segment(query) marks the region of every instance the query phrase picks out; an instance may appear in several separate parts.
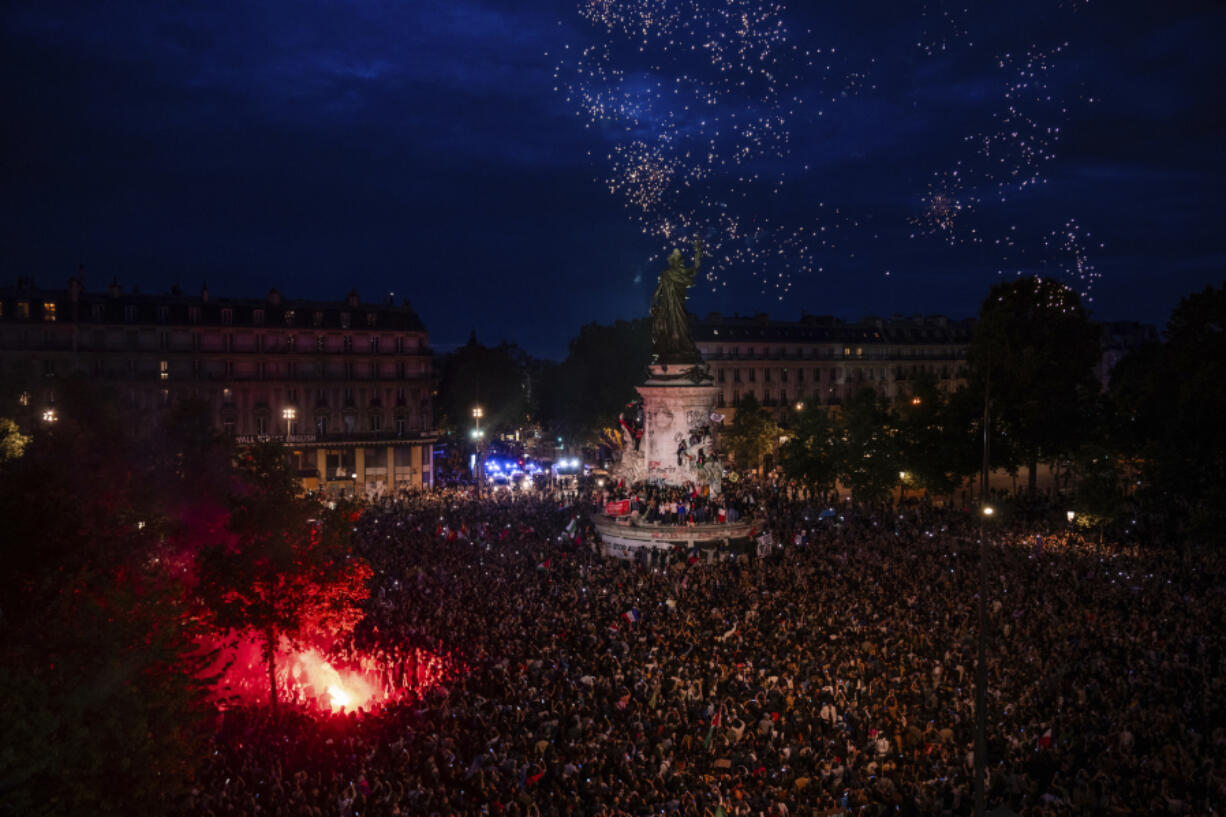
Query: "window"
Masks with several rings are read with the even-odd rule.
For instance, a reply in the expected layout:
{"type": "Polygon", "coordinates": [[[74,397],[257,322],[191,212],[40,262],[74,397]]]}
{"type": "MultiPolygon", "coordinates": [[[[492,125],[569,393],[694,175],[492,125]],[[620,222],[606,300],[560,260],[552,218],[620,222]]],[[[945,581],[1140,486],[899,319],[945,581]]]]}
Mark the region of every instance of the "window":
{"type": "Polygon", "coordinates": [[[221,321],[223,325],[232,325],[233,321],[233,308],[223,308],[221,311],[221,321]]]}
{"type": "Polygon", "coordinates": [[[786,383],[788,382],[788,369],[784,367],[781,371],[781,377],[780,375],[781,382],[786,383]]]}
{"type": "Polygon", "coordinates": [[[767,367],[764,371],[764,382],[772,382],[772,370],[767,367]]]}
{"type": "Polygon", "coordinates": [[[169,322],[169,308],[166,306],[157,306],[157,319],[159,323],[165,323],[169,322]]]}
{"type": "Polygon", "coordinates": [[[733,406],[739,405],[741,397],[739,388],[733,391],[733,406]]]}
{"type": "Polygon", "coordinates": [[[752,383],[756,381],[756,370],[751,367],[748,371],[748,381],[752,383]]]}
{"type": "Polygon", "coordinates": [[[733,369],[733,383],[741,383],[741,370],[739,367],[733,369]]]}
{"type": "Polygon", "coordinates": [[[29,319],[29,301],[18,301],[16,305],[16,316],[18,319],[27,320],[29,319]]]}
{"type": "Polygon", "coordinates": [[[43,361],[43,373],[44,377],[55,377],[55,364],[53,360],[48,359],[43,361]]]}
{"type": "Polygon", "coordinates": [[[166,359],[159,361],[159,371],[160,379],[164,381],[169,380],[169,363],[166,359]]]}
{"type": "Polygon", "coordinates": [[[315,311],[312,317],[313,325],[317,327],[322,326],[324,316],[322,311],[315,311]]]}
{"type": "Polygon", "coordinates": [[[29,406],[31,399],[30,393],[27,391],[23,391],[19,396],[18,401],[20,405],[25,406],[29,406]]]}
{"type": "Polygon", "coordinates": [[[764,396],[763,398],[765,403],[770,403],[772,398],[771,395],[772,394],[771,389],[768,387],[764,389],[764,396]]]}
{"type": "Polygon", "coordinates": [[[233,393],[232,389],[228,388],[223,388],[222,395],[223,403],[227,405],[232,405],[234,401],[233,393]]]}
{"type": "Polygon", "coordinates": [[[56,319],[56,303],[52,301],[43,302],[43,320],[49,322],[54,322],[56,319]]]}
{"type": "Polygon", "coordinates": [[[404,387],[398,387],[396,390],[396,403],[398,406],[402,406],[406,405],[406,391],[404,387]]]}
{"type": "Polygon", "coordinates": [[[234,436],[235,432],[235,421],[233,417],[227,417],[223,419],[223,431],[228,436],[234,436]]]}
{"type": "Polygon", "coordinates": [[[261,415],[257,415],[255,418],[255,432],[259,435],[266,435],[268,432],[268,417],[261,415]]]}
{"type": "Polygon", "coordinates": [[[325,415],[318,415],[316,418],[316,430],[317,434],[322,436],[328,434],[328,417],[325,415]]]}
{"type": "Polygon", "coordinates": [[[405,345],[403,337],[399,336],[395,338],[395,350],[398,355],[404,353],[405,345]]]}
{"type": "Polygon", "coordinates": [[[366,313],[366,318],[367,326],[373,327],[376,326],[377,320],[377,313],[371,312],[366,313]]]}
{"type": "Polygon", "coordinates": [[[202,347],[202,334],[198,332],[192,332],[192,347],[193,351],[200,351],[202,347]]]}
{"type": "Polygon", "coordinates": [[[343,395],[344,399],[344,404],[346,407],[350,407],[354,406],[354,397],[353,390],[350,386],[344,389],[343,395]]]}
{"type": "Polygon", "coordinates": [[[725,370],[721,368],[717,370],[717,382],[721,383],[725,383],[725,370]]]}
{"type": "Polygon", "coordinates": [[[355,432],[356,428],[356,419],[354,415],[347,415],[343,416],[344,430],[346,434],[351,434],[355,432]]]}
{"type": "Polygon", "coordinates": [[[234,364],[232,360],[226,360],[224,363],[224,373],[226,378],[229,379],[233,378],[234,374],[234,364]]]}
{"type": "Polygon", "coordinates": [[[373,414],[369,416],[370,431],[374,432],[378,432],[382,430],[382,424],[383,416],[380,414],[373,414]]]}
{"type": "Polygon", "coordinates": [[[861,347],[857,347],[856,350],[856,357],[859,358],[863,357],[863,348],[861,347]]]}
{"type": "Polygon", "coordinates": [[[804,383],[804,369],[796,369],[796,383],[804,383]]]}
{"type": "Polygon", "coordinates": [[[401,416],[396,418],[396,434],[399,436],[403,436],[406,432],[406,421],[404,417],[401,416]]]}
{"type": "Polygon", "coordinates": [[[190,306],[188,312],[189,322],[192,324],[200,324],[201,312],[200,307],[196,306],[190,306]]]}
{"type": "Polygon", "coordinates": [[[262,309],[253,309],[252,319],[253,325],[264,325],[265,311],[262,309]]]}
{"type": "Polygon", "coordinates": [[[354,375],[353,372],[353,365],[352,361],[345,361],[344,366],[344,375],[345,379],[353,379],[354,375]]]}
{"type": "Polygon", "coordinates": [[[295,310],[291,309],[287,309],[284,313],[284,322],[286,326],[292,326],[295,324],[296,316],[295,310]]]}
{"type": "Polygon", "coordinates": [[[351,324],[351,314],[348,312],[341,312],[340,317],[341,327],[344,329],[348,329],[351,324]]]}
{"type": "Polygon", "coordinates": [[[136,309],[135,305],[126,305],[124,310],[125,314],[125,322],[135,322],[136,318],[136,309]]]}
{"type": "Polygon", "coordinates": [[[371,336],[369,340],[370,352],[373,353],[378,353],[379,351],[380,338],[377,336],[371,336]]]}
{"type": "Polygon", "coordinates": [[[93,321],[100,322],[103,320],[104,312],[103,304],[93,304],[91,307],[91,315],[93,321]]]}
{"type": "Polygon", "coordinates": [[[352,336],[346,334],[343,338],[343,350],[346,354],[352,352],[353,348],[353,341],[352,336]]]}
{"type": "Polygon", "coordinates": [[[324,335],[316,335],[316,352],[324,352],[326,348],[326,339],[324,335]]]}
{"type": "Polygon", "coordinates": [[[292,353],[296,351],[296,335],[292,334],[286,335],[286,347],[287,351],[292,353]]]}
{"type": "Polygon", "coordinates": [[[268,365],[266,361],[259,361],[258,366],[258,377],[261,379],[267,379],[268,373],[268,365]]]}

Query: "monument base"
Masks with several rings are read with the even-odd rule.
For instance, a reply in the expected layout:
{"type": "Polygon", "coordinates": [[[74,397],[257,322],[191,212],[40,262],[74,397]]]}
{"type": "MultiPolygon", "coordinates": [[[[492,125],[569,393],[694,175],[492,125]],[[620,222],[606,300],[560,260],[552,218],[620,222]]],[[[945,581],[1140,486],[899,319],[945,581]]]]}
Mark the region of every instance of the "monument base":
{"type": "Polygon", "coordinates": [[[629,517],[610,517],[604,514],[592,514],[591,521],[601,538],[601,555],[633,560],[646,552],[669,551],[678,546],[684,546],[687,551],[696,547],[703,558],[709,561],[721,554],[747,552],[753,548],[751,534],[755,532],[756,524],[752,518],[730,523],[694,525],[662,525],[637,522],[629,517]]]}
{"type": "Polygon", "coordinates": [[[710,485],[713,493],[719,493],[723,469],[716,455],[716,421],[712,418],[720,392],[705,364],[652,364],[647,382],[636,388],[641,397],[644,422],[643,435],[638,451],[627,445],[615,473],[631,483],[646,481],[678,486],[683,484],[710,485]]]}

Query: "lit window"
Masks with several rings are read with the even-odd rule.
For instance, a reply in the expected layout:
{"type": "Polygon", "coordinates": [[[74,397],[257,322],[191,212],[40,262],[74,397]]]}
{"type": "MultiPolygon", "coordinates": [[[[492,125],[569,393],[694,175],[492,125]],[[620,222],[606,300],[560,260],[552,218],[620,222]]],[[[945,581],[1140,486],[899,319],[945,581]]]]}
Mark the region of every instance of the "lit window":
{"type": "Polygon", "coordinates": [[[295,323],[296,313],[294,309],[289,309],[285,311],[284,316],[285,326],[293,326],[295,323]]]}
{"type": "Polygon", "coordinates": [[[159,363],[159,367],[160,379],[164,381],[169,379],[169,364],[167,360],[161,360],[159,363]]]}
{"type": "Polygon", "coordinates": [[[43,318],[45,321],[52,322],[56,320],[56,302],[43,302],[43,318]]]}
{"type": "Polygon", "coordinates": [[[19,301],[16,305],[16,317],[19,319],[25,320],[29,318],[29,301],[19,301]]]}

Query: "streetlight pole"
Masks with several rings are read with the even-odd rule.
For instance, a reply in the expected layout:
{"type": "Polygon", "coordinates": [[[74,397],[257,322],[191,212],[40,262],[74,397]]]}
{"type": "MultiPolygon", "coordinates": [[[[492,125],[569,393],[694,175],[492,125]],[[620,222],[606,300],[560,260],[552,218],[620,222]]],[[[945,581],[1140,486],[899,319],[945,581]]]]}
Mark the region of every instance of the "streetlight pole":
{"type": "Polygon", "coordinates": [[[989,469],[990,389],[990,356],[985,381],[983,424],[983,455],[981,477],[981,490],[978,593],[978,633],[975,702],[974,790],[976,817],[984,817],[986,809],[986,730],[987,643],[986,626],[987,562],[988,550],[986,540],[985,520],[993,513],[993,508],[988,503],[989,469]]]}
{"type": "Polygon", "coordinates": [[[477,456],[475,473],[476,485],[476,498],[480,500],[481,494],[481,486],[483,479],[483,446],[482,433],[480,427],[480,422],[483,415],[483,410],[480,406],[476,406],[471,410],[475,423],[474,436],[476,440],[477,456]]]}

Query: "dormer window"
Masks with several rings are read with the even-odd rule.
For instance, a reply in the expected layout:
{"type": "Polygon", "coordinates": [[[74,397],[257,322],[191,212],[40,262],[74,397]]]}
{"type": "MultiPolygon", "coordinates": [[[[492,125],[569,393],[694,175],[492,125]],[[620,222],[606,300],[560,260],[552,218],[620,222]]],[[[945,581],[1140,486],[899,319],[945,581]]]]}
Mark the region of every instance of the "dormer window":
{"type": "Polygon", "coordinates": [[[223,325],[233,325],[233,308],[223,308],[221,311],[221,320],[223,325]]]}
{"type": "Polygon", "coordinates": [[[295,310],[289,309],[285,311],[284,316],[285,326],[292,326],[295,324],[296,314],[295,310]]]}
{"type": "Polygon", "coordinates": [[[254,325],[263,325],[264,323],[265,314],[263,309],[253,309],[252,320],[254,325]]]}
{"type": "Polygon", "coordinates": [[[373,312],[366,313],[366,318],[367,326],[372,327],[376,326],[377,322],[377,313],[373,312]]]}
{"type": "Polygon", "coordinates": [[[51,301],[43,302],[43,320],[49,322],[54,322],[56,319],[56,303],[51,301]]]}
{"type": "Polygon", "coordinates": [[[351,319],[351,314],[348,312],[342,312],[340,316],[341,324],[342,329],[347,329],[350,327],[351,319]]]}

